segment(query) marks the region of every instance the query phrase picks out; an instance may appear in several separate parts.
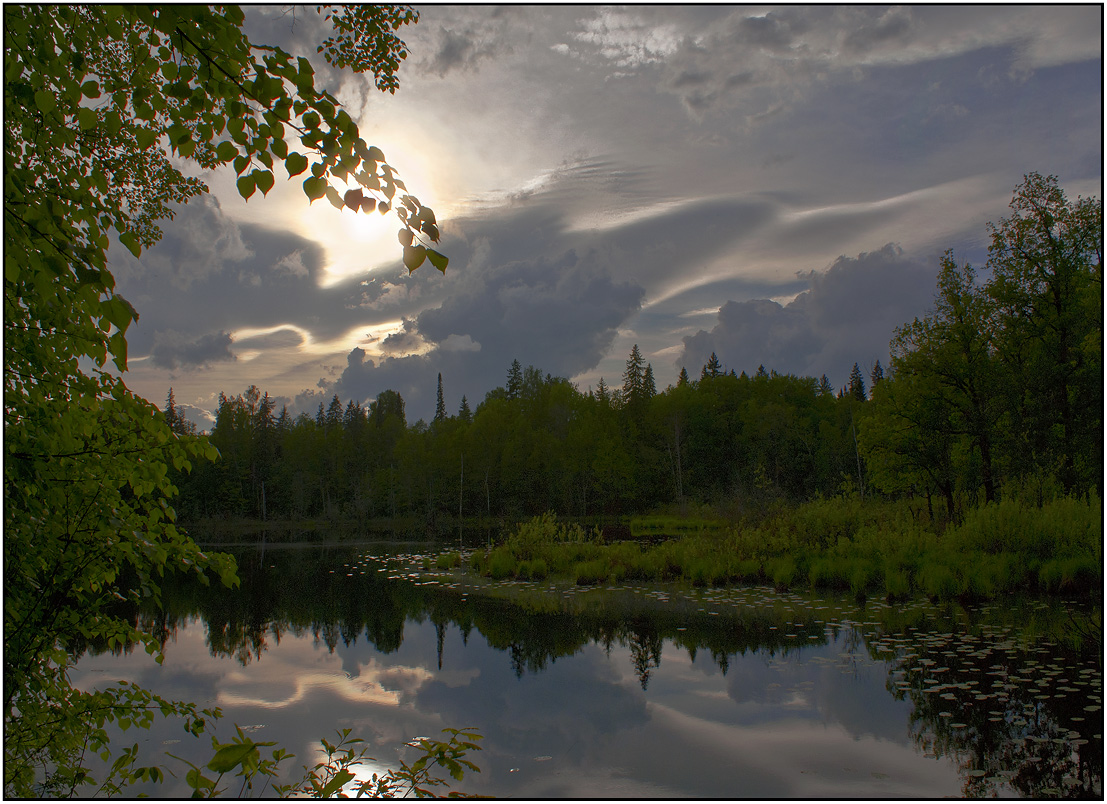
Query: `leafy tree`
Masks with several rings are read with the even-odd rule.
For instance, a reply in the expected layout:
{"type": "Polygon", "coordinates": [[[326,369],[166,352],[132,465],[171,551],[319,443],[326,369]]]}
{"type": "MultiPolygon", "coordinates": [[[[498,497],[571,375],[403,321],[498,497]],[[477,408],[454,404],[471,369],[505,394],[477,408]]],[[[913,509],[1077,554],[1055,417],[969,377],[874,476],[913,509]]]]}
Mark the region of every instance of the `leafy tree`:
{"type": "Polygon", "coordinates": [[[1102,207],[1097,199],[1067,200],[1055,177],[1031,173],[1015,191],[1010,216],[988,226],[991,237],[988,266],[992,273],[987,292],[996,304],[1001,331],[997,344],[1002,360],[1015,372],[1014,408],[1018,415],[1017,432],[1022,441],[1020,453],[1034,463],[1021,469],[1055,472],[1067,492],[1102,483],[1102,328],[1102,207]]]}
{"type": "MultiPolygon", "coordinates": [[[[76,639],[119,644],[138,642],[157,655],[157,637],[115,614],[118,600],[157,600],[161,575],[173,568],[235,583],[231,559],[202,553],[176,526],[169,466],[179,471],[216,452],[205,440],[172,431],[159,409],[133,394],[107,364],[122,372],[127,366],[126,330],[138,314],[115,290],[106,255],[113,238],[137,256],[160,238],[159,221],[173,216],[174,206],[206,192],[204,183],[184,172],[232,164],[244,199],[273,188],[278,161],[290,178],[309,171],[303,185],[306,196],[359,212],[396,210],[405,264],[412,271],[427,260],[444,271],[447,259],[425,245],[440,238],[434,213],[409,194],[381,153],[363,142],[352,119],[331,94],[316,88],[309,60],[248,41],[241,9],[184,5],[9,5],[4,7],[4,201],[4,544],[5,794],[17,796],[63,795],[95,784],[81,757],[105,748],[107,720],[149,724],[153,711],[184,714],[197,732],[205,718],[191,705],[164,702],[129,684],[89,694],[69,686],[67,671],[76,639]],[[336,182],[354,185],[340,196],[336,182]]],[[[417,18],[411,9],[352,6],[330,15],[336,33],[320,49],[333,64],[372,70],[382,88],[395,90],[394,72],[406,52],[393,30],[417,18]]],[[[133,769],[133,758],[113,768],[100,790],[111,793],[133,778],[158,778],[150,769],[133,769]]]]}

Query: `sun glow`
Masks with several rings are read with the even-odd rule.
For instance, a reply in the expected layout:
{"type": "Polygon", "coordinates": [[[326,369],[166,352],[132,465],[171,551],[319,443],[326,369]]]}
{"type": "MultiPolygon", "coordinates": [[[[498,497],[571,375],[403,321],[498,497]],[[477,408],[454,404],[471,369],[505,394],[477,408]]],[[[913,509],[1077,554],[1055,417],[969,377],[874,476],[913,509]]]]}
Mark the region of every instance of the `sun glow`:
{"type": "MultiPolygon", "coordinates": [[[[399,263],[403,253],[397,235],[402,226],[392,210],[382,215],[377,208],[373,212],[355,211],[348,208],[336,209],[325,199],[319,199],[301,210],[298,229],[305,235],[322,244],[328,253],[323,286],[333,285],[355,275],[363,275],[390,264],[399,263]]],[[[379,147],[407,189],[399,189],[392,201],[393,205],[405,193],[415,196],[425,205],[434,208],[440,222],[442,210],[436,207],[437,195],[428,164],[431,160],[428,154],[429,143],[413,142],[412,138],[400,133],[375,132],[366,135],[366,139],[379,147]]],[[[335,188],[340,196],[358,185],[336,181],[335,188]]],[[[375,198],[378,203],[389,200],[379,194],[366,191],[366,195],[375,198]]]]}

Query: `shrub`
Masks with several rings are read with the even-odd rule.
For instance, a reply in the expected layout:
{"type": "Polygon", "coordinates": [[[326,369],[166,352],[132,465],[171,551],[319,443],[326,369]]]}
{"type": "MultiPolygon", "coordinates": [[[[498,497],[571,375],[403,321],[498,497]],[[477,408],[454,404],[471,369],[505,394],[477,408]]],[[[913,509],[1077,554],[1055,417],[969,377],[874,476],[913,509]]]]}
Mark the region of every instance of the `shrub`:
{"type": "Polygon", "coordinates": [[[493,549],[488,558],[488,574],[495,580],[500,580],[512,576],[514,573],[516,562],[515,558],[510,550],[503,546],[500,546],[493,549]]]}
{"type": "Polygon", "coordinates": [[[436,565],[439,570],[448,570],[453,569],[461,565],[462,561],[461,556],[459,552],[450,552],[437,555],[436,565]]]}
{"type": "Polygon", "coordinates": [[[573,573],[576,585],[593,585],[604,582],[608,576],[608,570],[607,563],[601,559],[595,559],[593,560],[577,563],[574,567],[573,573]]]}
{"type": "Polygon", "coordinates": [[[959,586],[956,576],[947,564],[936,563],[926,563],[920,570],[918,577],[918,583],[922,592],[933,599],[949,599],[954,597],[958,594],[959,586]]]}

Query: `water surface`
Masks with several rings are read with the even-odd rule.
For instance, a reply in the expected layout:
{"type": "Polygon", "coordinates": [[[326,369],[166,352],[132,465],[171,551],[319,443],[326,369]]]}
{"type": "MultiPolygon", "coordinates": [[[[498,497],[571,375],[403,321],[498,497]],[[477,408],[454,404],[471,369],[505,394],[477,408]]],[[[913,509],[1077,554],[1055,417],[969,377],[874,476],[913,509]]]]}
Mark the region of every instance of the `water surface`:
{"type": "MultiPolygon", "coordinates": [[[[379,545],[239,552],[242,591],[169,587],[166,612],[144,615],[164,629],[166,661],[160,666],[142,652],[86,655],[72,677],[84,687],[126,677],[163,695],[222,707],[221,733],[226,740],[237,722],[259,739],[276,740],[298,755],[294,765],[316,761],[318,740],[346,727],[369,742],[379,770],[416,755],[405,743],[417,736],[437,737],[444,727],[477,727],[485,749],[471,757],[483,769],[458,785],[467,792],[508,797],[594,797],[919,798],[968,795],[1102,797],[1102,677],[1099,615],[1051,600],[1026,600],[975,608],[919,602],[894,605],[752,588],[717,590],[650,584],[586,589],[554,583],[493,583],[425,571],[433,550],[379,545]]],[[[159,724],[150,732],[128,732],[150,760],[165,750],[197,761],[210,755],[176,724],[159,724]]],[[[159,796],[186,790],[172,780],[159,796]]]]}

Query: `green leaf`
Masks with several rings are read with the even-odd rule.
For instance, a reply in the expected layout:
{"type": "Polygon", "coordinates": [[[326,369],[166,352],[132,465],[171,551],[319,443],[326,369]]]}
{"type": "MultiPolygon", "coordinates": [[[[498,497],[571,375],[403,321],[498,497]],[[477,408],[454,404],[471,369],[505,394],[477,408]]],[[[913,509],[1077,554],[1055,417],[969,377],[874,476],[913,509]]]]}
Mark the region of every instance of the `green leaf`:
{"type": "Polygon", "coordinates": [[[97,123],[97,117],[96,113],[93,109],[81,106],[78,110],[78,120],[79,128],[83,130],[87,130],[95,127],[97,123]]]}
{"type": "Polygon", "coordinates": [[[403,261],[410,273],[420,267],[426,258],[427,254],[426,248],[422,246],[405,246],[403,250],[403,261]]]}
{"type": "Polygon", "coordinates": [[[35,101],[36,105],[41,112],[47,113],[53,110],[56,106],[56,98],[54,94],[47,90],[40,90],[35,92],[35,101]]]}
{"type": "Polygon", "coordinates": [[[254,194],[256,187],[256,171],[249,174],[239,177],[236,183],[237,188],[240,194],[244,199],[248,199],[254,194]]]}
{"type": "Polygon", "coordinates": [[[93,99],[100,97],[100,87],[96,80],[88,80],[82,84],[81,91],[83,96],[93,99]]]}
{"type": "Polygon", "coordinates": [[[335,188],[327,185],[325,191],[328,201],[337,209],[342,209],[344,206],[343,198],[340,196],[335,188]]]}
{"type": "Polygon", "coordinates": [[[299,174],[306,170],[308,165],[308,159],[303,155],[297,152],[291,152],[284,160],[285,166],[290,178],[299,174]]]}
{"type": "Polygon", "coordinates": [[[427,249],[427,257],[435,268],[444,273],[449,262],[448,257],[432,249],[427,249]]]}
{"type": "Polygon", "coordinates": [[[359,187],[348,191],[344,194],[343,199],[345,206],[357,212],[363,203],[363,192],[359,187]]]}
{"type": "Polygon", "coordinates": [[[411,246],[414,239],[413,234],[409,229],[404,228],[399,230],[398,235],[398,239],[402,246],[411,246]]]}
{"type": "Polygon", "coordinates": [[[220,161],[225,163],[235,158],[238,154],[238,149],[231,141],[223,141],[216,147],[216,154],[220,161]]]}
{"type": "Polygon", "coordinates": [[[324,798],[329,798],[333,796],[347,783],[355,778],[355,774],[346,769],[343,769],[338,771],[330,782],[323,788],[319,797],[324,798]]]}
{"type": "Polygon", "coordinates": [[[158,133],[155,129],[144,127],[138,127],[135,132],[136,140],[140,148],[144,150],[152,146],[158,138],[158,133]]]}
{"type": "Polygon", "coordinates": [[[120,243],[126,247],[136,258],[140,257],[141,251],[141,247],[133,233],[129,232],[122,232],[119,236],[120,243]]]}
{"type": "Polygon", "coordinates": [[[265,171],[255,170],[252,175],[254,175],[256,185],[265,195],[274,186],[274,177],[271,171],[265,171]]]}
{"type": "Polygon", "coordinates": [[[232,770],[257,749],[251,741],[227,744],[219,748],[214,757],[205,766],[210,770],[217,773],[225,773],[232,770]]]}

